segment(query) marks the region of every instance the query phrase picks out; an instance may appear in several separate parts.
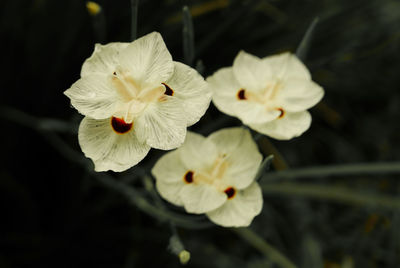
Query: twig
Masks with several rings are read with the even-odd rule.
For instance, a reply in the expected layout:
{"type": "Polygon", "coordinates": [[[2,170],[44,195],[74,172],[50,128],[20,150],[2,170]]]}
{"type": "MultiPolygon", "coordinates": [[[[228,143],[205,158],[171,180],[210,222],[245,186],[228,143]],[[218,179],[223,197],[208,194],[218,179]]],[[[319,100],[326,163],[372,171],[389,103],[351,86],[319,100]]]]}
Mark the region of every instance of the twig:
{"type": "Polygon", "coordinates": [[[267,173],[263,176],[263,180],[267,181],[288,180],[292,180],[302,178],[316,178],[332,176],[364,175],[391,174],[395,174],[400,173],[400,162],[391,162],[387,163],[363,163],[351,164],[337,165],[314,167],[299,169],[285,170],[274,172],[267,173]]]}
{"type": "Polygon", "coordinates": [[[353,205],[358,205],[399,210],[400,208],[400,198],[393,197],[385,195],[363,193],[357,192],[345,187],[334,186],[330,185],[317,185],[309,183],[283,183],[273,184],[264,182],[260,184],[264,194],[269,195],[273,194],[286,195],[300,197],[307,197],[334,201],[342,203],[347,203],[353,205]]]}
{"type": "Polygon", "coordinates": [[[296,265],[295,265],[281,253],[271,245],[269,244],[259,236],[250,229],[248,228],[231,228],[231,230],[247,242],[256,249],[263,254],[270,260],[279,265],[283,268],[296,268],[296,265]]]}

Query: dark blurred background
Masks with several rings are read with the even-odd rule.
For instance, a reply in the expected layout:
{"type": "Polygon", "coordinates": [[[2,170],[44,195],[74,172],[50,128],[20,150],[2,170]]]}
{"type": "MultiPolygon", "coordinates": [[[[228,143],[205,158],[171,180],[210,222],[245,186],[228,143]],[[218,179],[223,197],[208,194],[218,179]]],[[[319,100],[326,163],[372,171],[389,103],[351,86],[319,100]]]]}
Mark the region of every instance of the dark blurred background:
{"type": "MultiPolygon", "coordinates": [[[[180,267],[179,259],[167,250],[171,231],[168,223],[158,221],[139,210],[122,195],[99,182],[79,164],[66,157],[53,135],[38,129],[36,118],[55,118],[71,124],[70,130],[61,127],[57,137],[79,152],[75,130],[80,118],[63,93],[79,76],[82,63],[92,53],[95,42],[130,41],[130,1],[99,0],[104,18],[90,15],[83,0],[0,0],[1,100],[1,109],[0,222],[0,268],[19,267],[180,267]]],[[[182,28],[182,6],[188,5],[192,14],[195,36],[195,63],[205,77],[224,66],[229,66],[240,49],[261,57],[288,50],[295,52],[313,18],[320,17],[305,61],[315,81],[324,87],[326,93],[322,102],[311,110],[313,121],[311,128],[301,137],[288,141],[271,141],[291,168],[345,163],[394,161],[399,159],[400,147],[399,121],[400,117],[400,2],[396,0],[250,0],[246,1],[222,0],[140,0],[138,16],[138,37],[153,31],[160,31],[175,61],[183,61],[182,28]]],[[[255,219],[252,226],[255,231],[300,267],[350,268],[355,267],[400,267],[400,212],[287,196],[265,196],[263,213],[255,219]]],[[[276,267],[229,229],[211,226],[200,231],[177,227],[181,239],[193,256],[187,267],[276,267]]],[[[376,176],[350,176],[307,180],[318,184],[341,185],[358,192],[399,195],[398,176],[380,175],[376,176]]],[[[193,129],[208,135],[210,125],[218,119],[223,119],[218,127],[241,124],[237,120],[228,119],[213,107],[193,129]]],[[[140,192],[145,192],[141,179],[134,178],[135,168],[122,174],[109,174],[131,184],[140,192]]],[[[157,156],[159,152],[153,152],[148,157],[157,156]]]]}

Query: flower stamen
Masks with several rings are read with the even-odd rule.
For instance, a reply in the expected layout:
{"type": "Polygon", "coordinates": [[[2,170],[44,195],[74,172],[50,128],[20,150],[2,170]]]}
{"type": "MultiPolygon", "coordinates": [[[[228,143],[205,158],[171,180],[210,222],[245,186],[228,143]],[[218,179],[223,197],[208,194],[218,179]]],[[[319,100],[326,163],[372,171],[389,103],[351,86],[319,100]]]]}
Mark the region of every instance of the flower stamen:
{"type": "Polygon", "coordinates": [[[242,88],[242,89],[239,90],[237,94],[238,99],[241,100],[245,100],[246,98],[245,91],[246,90],[242,88]]]}
{"type": "Polygon", "coordinates": [[[279,119],[284,117],[285,113],[285,111],[281,108],[277,108],[276,110],[280,111],[280,115],[278,117],[279,119]]]}

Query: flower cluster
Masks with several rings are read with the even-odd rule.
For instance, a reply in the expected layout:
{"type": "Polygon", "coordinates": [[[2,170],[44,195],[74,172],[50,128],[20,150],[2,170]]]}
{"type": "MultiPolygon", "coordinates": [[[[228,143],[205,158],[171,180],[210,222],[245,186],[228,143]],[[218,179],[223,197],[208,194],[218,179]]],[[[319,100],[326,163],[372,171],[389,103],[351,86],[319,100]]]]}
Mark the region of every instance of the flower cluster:
{"type": "Polygon", "coordinates": [[[156,186],[161,196],[170,202],[178,206],[183,206],[187,212],[199,214],[205,213],[212,222],[224,226],[248,226],[254,217],[260,213],[263,201],[260,187],[254,180],[262,159],[262,155],[258,151],[257,147],[248,130],[241,128],[228,128],[215,132],[206,138],[198,134],[189,132],[183,145],[176,150],[168,153],[161,157],[154,167],[152,173],[156,179],[156,186]]]}
{"type": "Polygon", "coordinates": [[[262,59],[242,51],[236,57],[232,67],[222,68],[207,79],[213,90],[213,103],[224,113],[237,117],[252,129],[276,139],[287,140],[300,135],[309,128],[311,121],[311,116],[306,110],[318,103],[323,96],[323,89],[312,81],[308,70],[296,56],[290,53],[285,53],[268,57],[262,59]]]}
{"type": "Polygon", "coordinates": [[[96,171],[123,171],[140,162],[147,154],[151,147],[166,150],[177,148],[184,142],[187,127],[197,122],[205,112],[211,100],[211,92],[203,78],[193,69],[181,63],[173,61],[160,34],[155,32],[143,37],[131,43],[112,43],[105,45],[96,45],[95,50],[91,57],[86,60],[82,67],[81,78],[64,92],[71,100],[72,105],[85,117],[80,124],[79,133],[79,143],[85,155],[93,160],[96,171]]]}
{"type": "Polygon", "coordinates": [[[285,53],[261,59],[242,51],[236,57],[232,67],[222,68],[205,80],[194,69],[181,63],[173,61],[160,34],[153,32],[131,43],[112,43],[105,45],[96,44],[94,53],[83,64],[80,79],[65,92],[74,107],[85,116],[80,125],[78,137],[81,148],[85,155],[93,160],[96,171],[124,171],[141,161],[151,148],[167,150],[177,149],[162,156],[152,170],[158,191],[163,198],[178,206],[183,206],[187,212],[206,215],[214,223],[224,226],[248,226],[254,217],[260,213],[263,201],[261,189],[255,179],[262,157],[248,130],[240,127],[219,130],[206,138],[196,133],[187,132],[186,128],[197,122],[207,110],[213,93],[213,102],[220,111],[239,118],[245,124],[256,131],[277,139],[287,140],[300,135],[310,127],[311,117],[307,110],[319,102],[324,93],[322,88],[312,81],[308,70],[294,54],[285,53]]]}

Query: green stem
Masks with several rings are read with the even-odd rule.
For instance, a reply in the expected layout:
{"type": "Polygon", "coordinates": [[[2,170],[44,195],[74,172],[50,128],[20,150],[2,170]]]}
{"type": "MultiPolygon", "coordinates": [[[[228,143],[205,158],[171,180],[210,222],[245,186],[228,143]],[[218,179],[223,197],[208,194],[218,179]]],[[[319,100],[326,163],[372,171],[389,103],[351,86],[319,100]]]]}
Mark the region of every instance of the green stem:
{"type": "Polygon", "coordinates": [[[286,170],[274,172],[267,173],[262,177],[265,181],[288,180],[292,180],[302,178],[315,178],[332,176],[357,175],[365,175],[388,174],[395,174],[400,173],[400,162],[396,162],[386,163],[363,163],[351,164],[337,165],[314,167],[299,169],[286,170]]]}
{"type": "Polygon", "coordinates": [[[255,233],[249,228],[231,228],[231,230],[243,239],[260,252],[265,255],[265,257],[279,265],[283,268],[296,268],[296,265],[295,265],[281,253],[271,245],[255,233]]]}
{"type": "Polygon", "coordinates": [[[334,201],[342,203],[347,203],[353,205],[358,205],[398,210],[400,209],[400,198],[398,198],[380,194],[370,194],[357,192],[345,187],[326,185],[318,185],[307,183],[295,183],[289,182],[273,184],[263,182],[260,185],[265,195],[286,195],[296,197],[306,197],[334,201]]]}
{"type": "Polygon", "coordinates": [[[137,37],[137,24],[138,12],[138,8],[139,0],[131,0],[131,41],[134,41],[137,37]]]}

